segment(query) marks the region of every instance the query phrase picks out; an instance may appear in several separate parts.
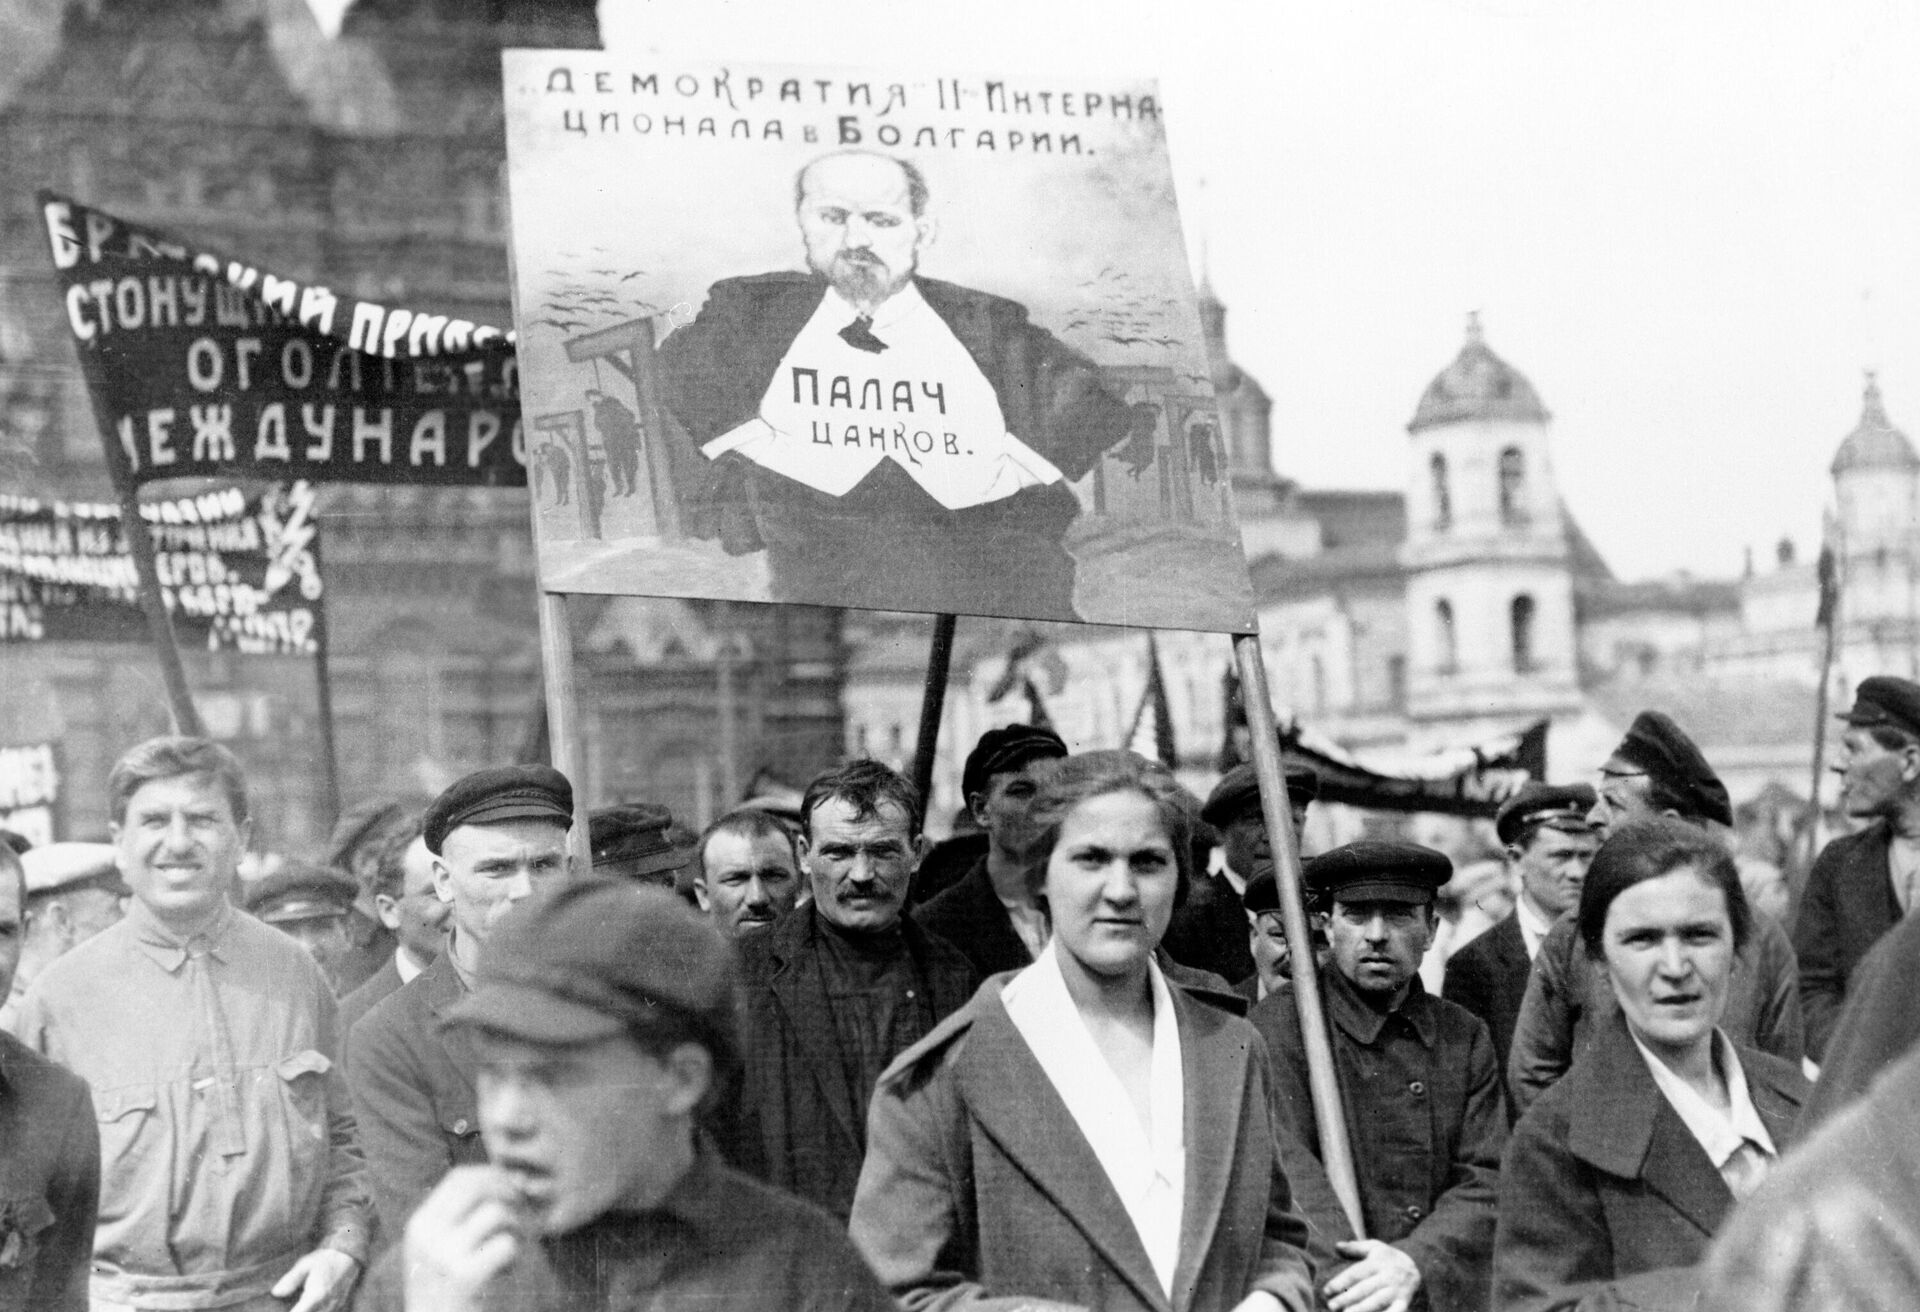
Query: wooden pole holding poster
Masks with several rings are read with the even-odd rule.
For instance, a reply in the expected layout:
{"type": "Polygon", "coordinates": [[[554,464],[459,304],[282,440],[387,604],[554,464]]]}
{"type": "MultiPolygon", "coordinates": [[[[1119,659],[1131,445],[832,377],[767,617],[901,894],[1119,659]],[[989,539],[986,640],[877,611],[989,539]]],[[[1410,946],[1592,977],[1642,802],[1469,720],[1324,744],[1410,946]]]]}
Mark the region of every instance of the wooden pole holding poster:
{"type": "Polygon", "coordinates": [[[539,621],[544,678],[546,713],[552,764],[567,777],[573,788],[574,821],[568,845],[576,874],[587,874],[592,868],[589,795],[585,744],[580,722],[566,594],[543,592],[539,594],[539,621]]]}
{"type": "Polygon", "coordinates": [[[141,513],[137,490],[131,480],[116,468],[115,482],[121,508],[121,518],[138,579],[140,601],[161,668],[175,730],[182,735],[204,737],[206,731],[189,690],[177,642],[158,576],[152,539],[141,513]]]}
{"type": "Polygon", "coordinates": [[[1301,1026],[1322,1163],[1356,1236],[1365,1237],[1350,1141],[1319,990],[1315,960],[1304,909],[1300,860],[1286,791],[1277,731],[1266,682],[1262,655],[1256,634],[1238,634],[1233,639],[1243,692],[1263,818],[1273,854],[1280,906],[1290,955],[1290,969],[1301,1026]]]}
{"type": "Polygon", "coordinates": [[[924,816],[929,803],[934,760],[944,708],[957,617],[950,613],[936,614],[918,728],[912,780],[921,800],[924,816]]]}

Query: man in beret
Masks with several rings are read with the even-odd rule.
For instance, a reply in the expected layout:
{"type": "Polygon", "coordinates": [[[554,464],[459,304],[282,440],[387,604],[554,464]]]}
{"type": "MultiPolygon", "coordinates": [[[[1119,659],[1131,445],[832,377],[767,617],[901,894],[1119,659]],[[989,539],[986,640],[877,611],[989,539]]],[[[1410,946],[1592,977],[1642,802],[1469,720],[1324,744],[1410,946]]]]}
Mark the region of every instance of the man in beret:
{"type": "Polygon", "coordinates": [[[560,1312],[643,1307],[668,1312],[760,1307],[815,1312],[889,1312],[893,1305],[832,1217],[727,1167],[696,1133],[696,1110],[718,1090],[735,1061],[733,963],[721,937],[669,892],[598,877],[560,883],[507,914],[479,969],[477,988],[448,1015],[476,1053],[478,1108],[490,1164],[457,1167],[441,1180],[408,1222],[402,1244],[379,1263],[361,1305],[365,1312],[478,1312],[481,1308],[560,1312]]]}
{"type": "Polygon", "coordinates": [[[257,918],[293,938],[314,960],[338,997],[340,993],[343,964],[353,948],[346,925],[359,893],[358,885],[350,877],[324,867],[289,861],[270,874],[252,882],[245,895],[245,909],[257,918]]]}
{"type": "Polygon", "coordinates": [[[492,932],[509,909],[543,884],[560,880],[571,869],[567,841],[573,818],[573,793],[566,776],[543,764],[484,769],[455,782],[428,807],[422,836],[432,859],[436,895],[450,907],[450,931],[440,954],[419,976],[381,1001],[356,1024],[347,1041],[347,1069],[368,1158],[373,1197],[384,1245],[397,1238],[409,1213],[450,1168],[486,1158],[475,1107],[473,1053],[466,1034],[443,1029],[445,1019],[470,990],[492,932]]]}
{"type": "Polygon", "coordinates": [[[1800,966],[1801,1001],[1810,1057],[1821,1061],[1859,963],[1880,937],[1920,904],[1920,682],[1875,675],[1860,682],[1852,708],[1840,717],[1846,724],[1835,769],[1842,777],[1840,802],[1847,815],[1867,823],[1862,830],[1833,839],[1821,851],[1808,877],[1792,939],[1800,966]]]}
{"type": "Polygon", "coordinates": [[[594,873],[672,889],[683,858],[668,835],[674,819],[667,807],[642,801],[598,809],[590,815],[590,844],[594,873]]]}
{"type": "Polygon", "coordinates": [[[233,753],[209,739],[171,735],[142,742],[119,758],[108,777],[109,829],[132,900],[125,917],[48,965],[21,1004],[21,1038],[86,1080],[94,1093],[103,1170],[89,1294],[94,1312],[141,1308],[220,1308],[248,1312],[295,1306],[310,1312],[333,1312],[347,1303],[367,1253],[368,1217],[364,1170],[346,1090],[334,1063],[336,1003],[319,969],[297,945],[229,904],[251,825],[244,776],[233,753]]]}
{"type": "Polygon", "coordinates": [[[693,889],[697,906],[726,938],[765,931],[794,908],[801,886],[797,843],[793,831],[779,818],[763,810],[743,807],[718,819],[700,836],[696,849],[696,878],[693,889]]]}
{"type": "Polygon", "coordinates": [[[921,926],[960,949],[981,977],[1026,968],[1044,946],[1049,933],[1044,915],[1028,896],[1025,877],[1026,851],[1031,839],[1024,823],[1035,792],[1034,766],[1068,755],[1063,740],[1049,728],[1017,724],[988,730],[967,757],[962,776],[963,795],[973,817],[987,835],[987,850],[957,883],[913,911],[921,926]]]}
{"type": "MultiPolygon", "coordinates": [[[[1307,887],[1326,908],[1330,958],[1317,973],[1354,1153],[1367,1239],[1338,1243],[1340,1255],[1353,1260],[1323,1285],[1332,1306],[1404,1310],[1421,1294],[1431,1312],[1477,1312],[1489,1303],[1497,1179],[1507,1120],[1491,1038],[1479,1017],[1424,990],[1417,971],[1435,929],[1437,890],[1451,878],[1451,863],[1439,852],[1409,844],[1362,840],[1305,861],[1307,887]]],[[[1289,990],[1261,1002],[1249,1015],[1272,1053],[1277,1105],[1292,1134],[1317,1155],[1319,1142],[1297,1005],[1289,990]]],[[[1345,1226],[1340,1217],[1309,1217],[1336,1233],[1345,1226]]]]}
{"type": "Polygon", "coordinates": [[[811,900],[766,932],[738,939],[746,1035],[742,1092],[713,1125],[736,1165],[829,1210],[844,1221],[849,1215],[864,1155],[867,1106],[879,1076],[894,1058],[971,997],[978,979],[964,954],[902,913],[909,882],[926,848],[919,797],[911,782],[879,762],[861,759],[821,774],[810,783],[803,798],[802,862],[810,882],[811,900]]]}
{"type": "Polygon", "coordinates": [[[439,954],[451,907],[438,899],[434,881],[433,856],[425,846],[423,814],[416,814],[403,826],[389,831],[374,860],[366,885],[377,920],[395,939],[394,951],[374,974],[340,1001],[340,1032],[344,1040],[358,1021],[383,999],[424,972],[439,954]]]}
{"type": "Polygon", "coordinates": [[[21,858],[26,884],[24,933],[10,992],[4,1006],[0,1006],[0,1029],[15,1033],[20,1003],[32,982],[51,961],[119,921],[130,893],[118,870],[112,844],[83,842],[57,842],[27,851],[21,858]]]}
{"type": "MultiPolygon", "coordinates": [[[[89,1089],[79,1077],[0,1031],[0,1312],[89,1312],[88,1288],[100,1181],[99,1133],[89,1089]]],[[[27,888],[21,859],[10,844],[0,843],[0,987],[9,986],[22,946],[27,888]]]]}
{"type": "MultiPolygon", "coordinates": [[[[1250,945],[1245,892],[1258,875],[1271,869],[1272,859],[1253,765],[1244,763],[1227,772],[1210,793],[1198,813],[1203,823],[1218,831],[1225,868],[1218,872],[1206,872],[1198,860],[1184,901],[1176,909],[1162,944],[1167,954],[1181,964],[1218,975],[1249,999],[1258,991],[1258,965],[1250,945]]],[[[1289,760],[1283,769],[1297,852],[1310,804],[1318,796],[1318,776],[1310,767],[1289,760]]]]}
{"type": "MultiPolygon", "coordinates": [[[[1577,932],[1577,909],[1564,913],[1548,932],[1534,958],[1508,1053],[1507,1087],[1516,1120],[1540,1093],[1564,1074],[1589,1037],[1619,1006],[1602,964],[1588,959],[1577,932]]],[[[1664,713],[1646,710],[1636,717],[1621,743],[1602,765],[1590,822],[1601,835],[1637,819],[1666,815],[1706,828],[1732,824],[1728,792],[1691,739],[1664,713]]],[[[1798,1064],[1805,1054],[1795,955],[1785,929],[1772,917],[1756,911],[1751,934],[1733,974],[1721,1027],[1732,1039],[1798,1064]]]]}
{"type": "Polygon", "coordinates": [[[1463,946],[1447,960],[1441,994],[1480,1017],[1489,1027],[1503,1079],[1513,1034],[1533,961],[1554,922],[1577,906],[1580,890],[1599,841],[1587,817],[1598,801],[1594,789],[1586,785],[1555,786],[1531,781],[1499,807],[1495,820],[1496,833],[1502,843],[1510,877],[1519,886],[1513,912],[1463,946]]]}

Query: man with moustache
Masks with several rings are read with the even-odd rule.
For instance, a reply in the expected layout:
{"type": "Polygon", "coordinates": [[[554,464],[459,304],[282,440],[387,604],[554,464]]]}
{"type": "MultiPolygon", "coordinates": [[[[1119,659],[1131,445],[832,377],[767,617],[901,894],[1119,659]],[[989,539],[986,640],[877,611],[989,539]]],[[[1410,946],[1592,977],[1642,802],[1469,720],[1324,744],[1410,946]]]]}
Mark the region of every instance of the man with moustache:
{"type": "Polygon", "coordinates": [[[1598,798],[1588,785],[1556,786],[1530,782],[1500,807],[1495,819],[1496,831],[1519,887],[1513,912],[1452,955],[1446,963],[1442,995],[1480,1017],[1488,1025],[1503,1076],[1532,961],[1556,920],[1577,906],[1581,887],[1599,842],[1587,818],[1598,798]]]}
{"type": "MultiPolygon", "coordinates": [[[[1306,888],[1330,910],[1325,924],[1331,954],[1318,971],[1331,1046],[1353,1145],[1366,1238],[1335,1245],[1351,1263],[1323,1283],[1330,1308],[1405,1312],[1419,1297],[1430,1312],[1478,1312],[1489,1304],[1497,1179],[1507,1125],[1499,1073],[1485,1024],[1466,1010],[1426,992],[1417,971],[1434,931],[1436,892],[1451,876],[1451,862],[1440,852],[1409,844],[1361,840],[1304,861],[1306,888]]],[[[1277,1105],[1290,1134],[1317,1157],[1319,1140],[1296,1001],[1287,989],[1262,1001],[1249,1015],[1272,1055],[1277,1105]]],[[[1345,1230],[1344,1217],[1312,1214],[1316,1199],[1306,1197],[1309,1219],[1334,1234],[1345,1230]]]]}
{"type": "MultiPolygon", "coordinates": [[[[1603,967],[1587,958],[1577,930],[1577,909],[1564,914],[1550,929],[1535,956],[1508,1055],[1507,1086],[1516,1120],[1540,1093],[1564,1075],[1600,1020],[1619,1008],[1603,967]]],[[[1650,710],[1637,715],[1622,740],[1600,768],[1595,805],[1587,818],[1603,841],[1611,829],[1642,819],[1665,814],[1703,828],[1731,825],[1733,817],[1727,790],[1690,737],[1665,713],[1650,710]]],[[[1730,1038],[1797,1064],[1805,1054],[1795,955],[1785,929],[1770,916],[1756,912],[1749,941],[1741,951],[1721,1025],[1730,1038]]]]}
{"type": "Polygon", "coordinates": [[[547,765],[531,764],[487,769],[468,775],[438,796],[425,813],[423,839],[431,856],[436,896],[449,907],[451,928],[441,952],[418,977],[381,1001],[358,1022],[347,1040],[347,1065],[383,1243],[391,1243],[420,1199],[454,1166],[485,1160],[474,1094],[474,1056],[465,1034],[445,1028],[445,1019],[470,990],[493,929],[513,905],[571,870],[567,839],[573,820],[573,789],[564,775],[547,765]]]}
{"type": "Polygon", "coordinates": [[[703,470],[694,528],[736,554],[765,549],[775,601],[887,608],[932,597],[945,612],[1072,619],[1075,566],[1062,541],[1080,506],[1070,486],[1130,431],[1131,411],[1103,383],[1096,365],[1036,325],[1014,301],[920,275],[918,262],[936,235],[925,179],[912,162],[875,152],[846,149],[816,158],[798,174],[795,201],[808,270],[728,279],[714,285],[698,317],[663,341],[658,354],[665,405],[698,451],[685,462],[703,470]]]}
{"type": "Polygon", "coordinates": [[[849,1216],[864,1154],[867,1105],[879,1076],[893,1058],[968,1000],[978,980],[965,956],[903,915],[907,886],[926,848],[919,797],[909,781],[879,762],[862,758],[814,778],[803,796],[801,853],[812,899],[768,931],[739,939],[744,1014],[743,1085],[728,1125],[714,1124],[736,1165],[825,1208],[843,1221],[849,1216]]]}
{"type": "Polygon", "coordinates": [[[794,907],[800,888],[799,859],[794,835],[783,823],[763,810],[743,808],[718,819],[701,836],[696,852],[698,876],[693,886],[697,906],[724,936],[731,938],[767,930],[794,907]]]}
{"type": "Polygon", "coordinates": [[[991,729],[982,735],[963,766],[962,789],[969,811],[988,836],[988,849],[957,882],[913,911],[921,926],[964,952],[980,977],[1027,967],[1045,945],[1049,933],[1045,915],[1033,902],[1027,890],[1025,817],[1036,787],[1032,771],[1042,762],[1067,756],[1064,741],[1049,728],[1018,724],[991,729]]]}
{"type": "Polygon", "coordinates": [[[1841,757],[1834,769],[1843,776],[1840,801],[1848,816],[1867,822],[1866,827],[1828,842],[1816,860],[1807,880],[1792,938],[1800,969],[1800,991],[1809,1055],[1821,1062],[1858,966],[1877,940],[1920,904],[1920,683],[1884,675],[1862,680],[1845,720],[1841,757]]]}
{"type": "MultiPolygon", "coordinates": [[[[87,1312],[89,1275],[100,1182],[99,1133],[87,1084],[65,1068],[39,1055],[8,1033],[0,1032],[0,1312],[87,1312]]],[[[25,936],[27,885],[20,857],[8,843],[0,842],[0,992],[10,986],[25,936]]]]}
{"type": "Polygon", "coordinates": [[[76,1072],[93,1088],[105,1171],[93,1244],[91,1310],[217,1308],[248,1312],[285,1312],[293,1298],[304,1312],[331,1312],[346,1305],[367,1253],[368,1218],[362,1162],[345,1087],[333,1062],[335,1001],[319,968],[298,943],[229,905],[251,823],[241,765],[227,749],[205,738],[164,736],[135,746],[116,763],[108,779],[109,829],[133,902],[124,918],[47,966],[22,1003],[22,1039],[76,1072]]]}

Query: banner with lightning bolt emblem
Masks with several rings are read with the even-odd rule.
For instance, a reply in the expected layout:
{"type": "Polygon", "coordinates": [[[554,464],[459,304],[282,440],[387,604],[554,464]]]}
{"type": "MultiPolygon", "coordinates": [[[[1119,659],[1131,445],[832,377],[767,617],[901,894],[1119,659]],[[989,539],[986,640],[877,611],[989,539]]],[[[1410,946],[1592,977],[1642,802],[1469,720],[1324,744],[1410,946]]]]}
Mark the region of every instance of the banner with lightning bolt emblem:
{"type": "MultiPolygon", "coordinates": [[[[142,515],[155,546],[155,562],[167,610],[182,642],[213,651],[318,657],[324,652],[323,591],[313,485],[303,481],[250,496],[235,488],[142,504],[142,515]]],[[[117,504],[61,502],[0,493],[0,644],[70,641],[141,642],[149,636],[138,598],[138,580],[117,504]]]]}

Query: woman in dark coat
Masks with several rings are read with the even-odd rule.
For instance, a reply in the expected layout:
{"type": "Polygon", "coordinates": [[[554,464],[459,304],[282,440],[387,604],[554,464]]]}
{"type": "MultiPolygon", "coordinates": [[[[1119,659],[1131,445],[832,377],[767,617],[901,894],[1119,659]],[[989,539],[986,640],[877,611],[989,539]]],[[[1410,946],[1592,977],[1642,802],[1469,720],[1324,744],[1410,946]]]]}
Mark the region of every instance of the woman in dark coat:
{"type": "Polygon", "coordinates": [[[1313,1307],[1305,1224],[1294,1210],[1269,1111],[1270,1089],[1264,1049],[1251,1026],[1170,983],[1154,960],[1188,856],[1187,815],[1171,778],[1128,753],[1105,752],[1049,763],[1030,815],[1036,837],[1033,882],[1053,935],[1032,967],[990,978],[970,1004],[901,1056],[879,1083],[869,1113],[868,1149],[849,1228],[869,1263],[907,1309],[1086,1308],[1109,1312],[1270,1312],[1313,1307]]]}
{"type": "Polygon", "coordinates": [[[1790,1063],[1731,1043],[1718,1028],[1738,950],[1749,932],[1750,915],[1732,859],[1714,839],[1681,821],[1662,819],[1620,828],[1599,851],[1585,882],[1577,918],[1587,955],[1603,963],[1621,1007],[1563,1078],[1539,1097],[1512,1132],[1503,1160],[1494,1263],[1495,1307],[1513,1311],[1692,1308],[1700,1287],[1696,1267],[1736,1200],[1750,1193],[1792,1137],[1794,1122],[1809,1090],[1803,1074],[1790,1063]]]}

